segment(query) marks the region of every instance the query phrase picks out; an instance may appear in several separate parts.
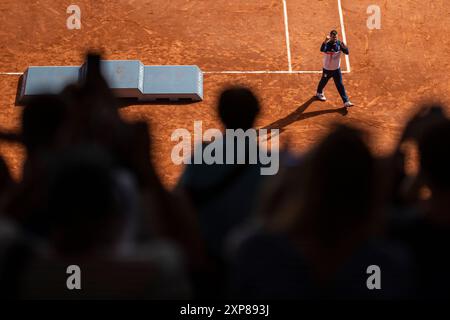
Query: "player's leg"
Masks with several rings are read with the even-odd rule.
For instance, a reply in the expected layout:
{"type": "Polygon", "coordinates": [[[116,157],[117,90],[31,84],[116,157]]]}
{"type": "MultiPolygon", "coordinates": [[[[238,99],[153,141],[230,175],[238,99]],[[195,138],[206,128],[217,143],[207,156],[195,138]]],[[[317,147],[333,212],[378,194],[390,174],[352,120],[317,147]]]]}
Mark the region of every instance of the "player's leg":
{"type": "Polygon", "coordinates": [[[336,70],[335,70],[333,74],[333,79],[335,83],[337,89],[343,101],[345,107],[349,107],[349,106],[353,105],[349,100],[348,95],[347,97],[346,91],[344,86],[343,81],[341,70],[340,68],[336,70]]]}
{"type": "Polygon", "coordinates": [[[324,95],[323,91],[329,80],[331,76],[330,77],[330,72],[327,70],[323,69],[322,76],[320,81],[318,85],[316,96],[319,100],[324,101],[326,100],[326,97],[324,95]]]}

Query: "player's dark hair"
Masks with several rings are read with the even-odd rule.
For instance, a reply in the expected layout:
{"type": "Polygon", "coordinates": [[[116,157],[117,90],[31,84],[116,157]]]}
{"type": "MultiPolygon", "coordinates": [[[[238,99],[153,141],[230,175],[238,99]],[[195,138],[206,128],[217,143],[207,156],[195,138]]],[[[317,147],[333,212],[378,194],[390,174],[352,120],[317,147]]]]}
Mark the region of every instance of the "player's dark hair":
{"type": "Polygon", "coordinates": [[[333,31],[330,31],[330,35],[336,35],[339,33],[335,30],[331,30],[333,31]]]}

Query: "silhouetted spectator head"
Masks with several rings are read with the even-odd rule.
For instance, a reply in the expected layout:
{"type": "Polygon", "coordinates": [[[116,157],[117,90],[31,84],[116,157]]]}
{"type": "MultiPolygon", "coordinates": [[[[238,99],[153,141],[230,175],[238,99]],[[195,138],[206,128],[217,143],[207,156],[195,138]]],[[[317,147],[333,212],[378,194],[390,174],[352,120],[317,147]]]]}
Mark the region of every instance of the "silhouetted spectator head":
{"type": "Polygon", "coordinates": [[[356,228],[368,222],[372,211],[374,187],[374,160],[371,154],[358,131],[347,127],[341,126],[328,135],[311,154],[305,173],[304,195],[297,222],[297,227],[310,232],[322,242],[330,245],[336,240],[346,236],[356,228]]]}
{"type": "Polygon", "coordinates": [[[64,119],[66,112],[66,106],[63,100],[59,96],[53,95],[43,95],[32,98],[25,106],[22,115],[22,137],[24,145],[29,153],[33,153],[41,148],[49,148],[54,143],[64,119]]]}
{"type": "Polygon", "coordinates": [[[218,106],[219,116],[227,129],[241,129],[246,130],[252,127],[260,109],[259,102],[257,98],[250,89],[242,87],[233,87],[224,90],[220,96],[218,106]]]}
{"type": "Polygon", "coordinates": [[[420,109],[414,116],[407,124],[404,130],[404,132],[401,140],[404,141],[409,139],[416,140],[416,141],[420,140],[422,135],[426,133],[429,129],[442,122],[446,120],[444,113],[444,109],[441,104],[432,102],[433,103],[424,104],[420,109]]]}
{"type": "Polygon", "coordinates": [[[83,146],[70,149],[54,159],[54,164],[50,170],[50,175],[48,193],[48,204],[51,241],[59,252],[69,254],[86,253],[99,247],[104,248],[112,247],[119,239],[125,222],[124,212],[115,175],[115,165],[108,154],[99,147],[89,146],[83,146]]]}
{"type": "Polygon", "coordinates": [[[426,131],[419,140],[419,144],[421,171],[426,180],[426,182],[433,190],[450,190],[450,120],[445,120],[426,131]]]}

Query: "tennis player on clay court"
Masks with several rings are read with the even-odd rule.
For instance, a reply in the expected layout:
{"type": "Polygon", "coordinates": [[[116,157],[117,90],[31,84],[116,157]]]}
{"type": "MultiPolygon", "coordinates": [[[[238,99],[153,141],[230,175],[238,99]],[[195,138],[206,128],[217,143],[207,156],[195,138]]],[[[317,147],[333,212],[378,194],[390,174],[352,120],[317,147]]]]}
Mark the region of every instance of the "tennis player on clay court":
{"type": "Polygon", "coordinates": [[[320,101],[327,101],[323,91],[330,78],[333,78],[337,89],[343,101],[345,107],[353,106],[347,95],[343,84],[342,75],[340,67],[341,54],[342,52],[347,55],[349,54],[349,50],[345,43],[338,40],[338,33],[336,30],[332,30],[323,43],[322,43],[320,51],[324,53],[323,64],[323,71],[321,79],[318,85],[316,96],[320,101]]]}

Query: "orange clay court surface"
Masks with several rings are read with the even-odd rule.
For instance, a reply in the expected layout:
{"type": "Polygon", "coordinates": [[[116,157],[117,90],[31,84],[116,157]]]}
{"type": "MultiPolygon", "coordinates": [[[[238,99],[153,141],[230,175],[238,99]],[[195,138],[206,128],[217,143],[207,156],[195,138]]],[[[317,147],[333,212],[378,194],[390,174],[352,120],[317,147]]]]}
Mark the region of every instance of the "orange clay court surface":
{"type": "MultiPolygon", "coordinates": [[[[320,71],[322,60],[320,44],[331,29],[337,29],[343,39],[337,0],[286,0],[292,73],[288,73],[289,67],[286,33],[286,22],[282,0],[118,0],[111,1],[64,0],[0,0],[1,27],[0,32],[0,131],[19,131],[21,108],[14,105],[19,75],[5,73],[22,72],[30,65],[80,65],[87,49],[101,49],[105,59],[138,59],[147,65],[180,65],[197,64],[204,72],[204,102],[185,105],[142,105],[123,108],[120,112],[126,120],[144,120],[151,124],[153,145],[152,155],[157,169],[166,185],[172,188],[183,168],[172,164],[170,154],[175,143],[170,140],[171,133],[178,128],[186,128],[192,131],[194,120],[203,120],[203,129],[220,126],[215,107],[218,94],[226,85],[237,84],[248,86],[258,94],[262,105],[262,111],[256,126],[281,128],[280,143],[288,143],[295,152],[305,152],[324,135],[331,124],[339,122],[359,127],[370,133],[370,144],[375,154],[382,155],[392,150],[406,122],[417,109],[417,104],[428,99],[437,99],[450,106],[450,0],[419,1],[415,0],[342,0],[343,21],[350,53],[351,72],[343,75],[347,92],[355,105],[345,117],[340,112],[342,103],[331,80],[326,88],[327,102],[311,101],[320,77],[318,73],[294,73],[298,71],[320,71]],[[77,4],[81,10],[81,30],[67,30],[67,6],[77,4]],[[367,6],[377,4],[381,9],[381,30],[367,29],[367,6]],[[232,74],[214,73],[221,71],[284,71],[285,73],[240,73],[232,74]]],[[[15,177],[19,178],[24,152],[20,146],[2,142],[0,149],[15,177]]],[[[343,57],[342,70],[347,70],[347,65],[343,57]]]]}

